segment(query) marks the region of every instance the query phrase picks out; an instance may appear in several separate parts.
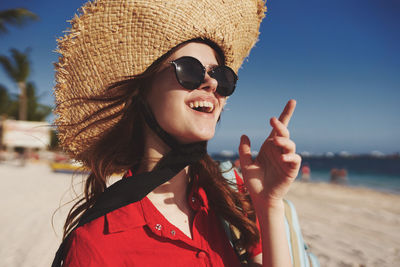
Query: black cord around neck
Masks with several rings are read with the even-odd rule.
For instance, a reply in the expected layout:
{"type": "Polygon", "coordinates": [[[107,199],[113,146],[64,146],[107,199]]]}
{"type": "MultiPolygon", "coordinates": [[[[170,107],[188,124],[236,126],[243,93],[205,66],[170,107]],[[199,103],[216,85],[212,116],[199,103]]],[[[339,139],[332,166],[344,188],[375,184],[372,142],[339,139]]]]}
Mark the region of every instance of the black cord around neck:
{"type": "MultiPolygon", "coordinates": [[[[144,101],[138,100],[142,102],[142,109],[145,120],[148,125],[171,149],[168,153],[161,158],[152,171],[139,174],[121,180],[108,187],[96,200],[94,205],[84,212],[77,226],[71,232],[84,225],[112,211],[122,207],[141,200],[157,187],[171,179],[187,166],[197,162],[207,153],[207,141],[188,144],[181,144],[173,137],[162,129],[156,120],[148,105],[144,101]]],[[[57,251],[51,267],[61,267],[67,252],[67,246],[71,233],[63,241],[57,251]]]]}

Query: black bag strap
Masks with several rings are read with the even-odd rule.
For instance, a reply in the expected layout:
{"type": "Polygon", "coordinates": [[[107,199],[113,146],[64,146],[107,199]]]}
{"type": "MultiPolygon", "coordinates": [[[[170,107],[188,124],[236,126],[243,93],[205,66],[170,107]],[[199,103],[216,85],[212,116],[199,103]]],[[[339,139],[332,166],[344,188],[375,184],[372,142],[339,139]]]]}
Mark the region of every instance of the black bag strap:
{"type": "MultiPolygon", "coordinates": [[[[101,194],[94,205],[83,214],[78,224],[71,232],[84,225],[112,211],[132,203],[139,201],[160,184],[161,184],[173,177],[176,173],[171,169],[166,168],[164,169],[140,174],[130,178],[122,179],[109,187],[101,194]]],[[[66,245],[70,237],[70,233],[63,241],[60,246],[53,261],[52,267],[62,266],[61,265],[66,255],[66,245]]]]}
{"type": "MultiPolygon", "coordinates": [[[[143,173],[127,178],[120,180],[110,186],[99,196],[94,205],[83,214],[78,224],[71,232],[84,225],[112,211],[122,207],[141,200],[149,193],[159,186],[172,178],[184,168],[189,165],[199,160],[206,153],[190,153],[194,151],[200,152],[202,147],[194,146],[185,152],[173,150],[163,157],[152,171],[143,173]]],[[[69,234],[63,241],[60,246],[52,263],[52,267],[60,267],[66,255],[66,247],[71,234],[69,234]]]]}
{"type": "Polygon", "coordinates": [[[206,155],[207,151],[207,141],[188,144],[180,144],[177,140],[162,129],[156,120],[150,108],[143,100],[139,100],[142,106],[142,113],[148,125],[171,149],[156,165],[152,171],[139,174],[127,179],[122,179],[107,188],[96,200],[94,205],[84,212],[77,225],[63,241],[57,251],[51,267],[60,267],[66,255],[68,241],[72,232],[78,228],[112,211],[141,200],[158,186],[170,180],[183,169],[187,166],[192,164],[198,161],[206,155]]]}

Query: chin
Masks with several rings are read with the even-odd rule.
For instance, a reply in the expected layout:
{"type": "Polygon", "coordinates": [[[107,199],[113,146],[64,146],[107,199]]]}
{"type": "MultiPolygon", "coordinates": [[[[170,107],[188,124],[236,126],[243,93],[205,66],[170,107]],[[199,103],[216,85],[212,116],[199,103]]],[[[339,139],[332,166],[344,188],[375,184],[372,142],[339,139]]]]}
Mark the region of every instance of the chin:
{"type": "Polygon", "coordinates": [[[214,130],[212,131],[201,131],[193,132],[189,135],[185,135],[185,137],[183,137],[179,138],[179,141],[186,144],[188,143],[192,143],[204,141],[208,141],[214,137],[215,132],[214,130]]]}
{"type": "Polygon", "coordinates": [[[198,135],[196,139],[198,140],[196,141],[207,141],[211,140],[214,136],[214,132],[210,133],[198,135]]]}

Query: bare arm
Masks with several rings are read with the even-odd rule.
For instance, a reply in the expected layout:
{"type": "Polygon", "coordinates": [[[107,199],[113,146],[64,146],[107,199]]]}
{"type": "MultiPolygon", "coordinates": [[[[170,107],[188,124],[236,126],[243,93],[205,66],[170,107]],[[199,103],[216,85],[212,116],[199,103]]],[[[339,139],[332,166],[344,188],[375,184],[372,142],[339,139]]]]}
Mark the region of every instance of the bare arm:
{"type": "Polygon", "coordinates": [[[301,161],[301,157],[295,153],[295,144],[290,138],[287,127],[296,105],[295,100],[290,100],[285,107],[279,119],[273,118],[269,121],[273,129],[271,133],[264,142],[256,159],[252,159],[251,154],[250,141],[247,136],[242,136],[239,148],[241,167],[246,186],[250,194],[260,225],[262,244],[262,265],[260,265],[261,257],[257,257],[253,260],[254,266],[274,266],[279,267],[292,266],[284,221],[284,208],[283,199],[298,173],[301,161]]]}

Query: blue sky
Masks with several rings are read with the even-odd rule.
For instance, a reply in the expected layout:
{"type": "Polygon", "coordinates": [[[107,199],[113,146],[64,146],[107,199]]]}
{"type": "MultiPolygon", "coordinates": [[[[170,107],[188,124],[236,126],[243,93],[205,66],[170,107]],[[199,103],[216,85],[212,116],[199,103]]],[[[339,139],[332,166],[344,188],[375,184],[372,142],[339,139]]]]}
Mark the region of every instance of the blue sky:
{"type": "MultiPolygon", "coordinates": [[[[239,72],[239,83],[234,96],[230,97],[215,137],[210,143],[208,151],[213,152],[224,150],[236,151],[241,134],[246,133],[252,141],[252,149],[257,150],[270,130],[268,123],[270,117],[279,115],[287,100],[294,98],[299,102],[289,128],[299,152],[306,151],[317,153],[347,151],[351,153],[368,153],[374,150],[390,153],[400,152],[400,31],[400,2],[396,0],[377,1],[373,0],[311,0],[305,1],[285,0],[269,0],[267,15],[262,24],[260,39],[239,72]]],[[[57,61],[57,54],[53,52],[56,47],[56,38],[62,36],[64,30],[69,26],[67,22],[85,1],[79,0],[14,0],[0,3],[0,9],[19,7],[26,7],[39,15],[41,20],[23,28],[10,28],[10,34],[0,36],[0,54],[9,55],[9,49],[13,47],[22,50],[30,46],[33,72],[29,79],[37,85],[43,103],[53,105],[52,88],[54,84],[53,62],[57,61]]],[[[0,70],[0,83],[6,86],[11,92],[18,93],[17,89],[0,70]]]]}

